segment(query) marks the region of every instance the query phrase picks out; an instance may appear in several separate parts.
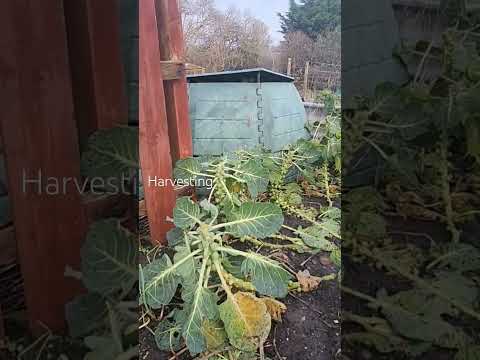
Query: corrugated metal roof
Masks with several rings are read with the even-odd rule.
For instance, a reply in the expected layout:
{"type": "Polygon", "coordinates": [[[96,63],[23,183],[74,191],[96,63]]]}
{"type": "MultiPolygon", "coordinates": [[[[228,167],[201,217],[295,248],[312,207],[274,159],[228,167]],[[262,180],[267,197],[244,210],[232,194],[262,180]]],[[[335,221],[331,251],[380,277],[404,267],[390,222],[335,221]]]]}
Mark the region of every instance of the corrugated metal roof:
{"type": "Polygon", "coordinates": [[[229,71],[208,73],[189,75],[187,77],[188,82],[196,83],[205,82],[256,82],[260,79],[261,82],[293,82],[295,78],[263,68],[251,68],[253,69],[248,69],[229,71]]]}

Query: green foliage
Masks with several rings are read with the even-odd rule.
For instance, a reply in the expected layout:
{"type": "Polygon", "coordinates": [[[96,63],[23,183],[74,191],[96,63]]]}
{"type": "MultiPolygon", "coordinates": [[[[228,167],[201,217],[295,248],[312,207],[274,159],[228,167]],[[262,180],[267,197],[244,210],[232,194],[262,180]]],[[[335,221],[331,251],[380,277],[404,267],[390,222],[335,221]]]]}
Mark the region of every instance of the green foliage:
{"type": "MultiPolygon", "coordinates": [[[[85,338],[85,344],[91,351],[87,357],[91,359],[112,359],[118,356],[131,357],[137,346],[131,338],[138,316],[132,311],[139,305],[147,318],[155,311],[173,310],[163,317],[152,332],[159,348],[166,351],[178,351],[185,344],[192,355],[229,349],[229,355],[239,359],[255,359],[270,331],[272,319],[279,320],[286,307],[274,298],[284,298],[290,289],[298,287],[298,283],[292,283],[292,274],[278,262],[258,252],[236,249],[231,245],[237,241],[248,242],[261,247],[284,248],[300,251],[327,251],[332,253],[332,259],[340,267],[340,251],[332,239],[339,236],[340,212],[325,208],[322,212],[301,205],[305,190],[295,180],[308,177],[308,170],[322,165],[321,181],[330,180],[330,166],[334,168],[339,148],[328,142],[302,141],[286,151],[276,154],[258,150],[244,151],[213,158],[191,158],[180,160],[174,170],[175,178],[189,184],[211,179],[212,187],[198,186],[196,191],[202,200],[197,203],[187,197],[179,198],[173,211],[174,228],[167,235],[169,250],[150,256],[148,251],[146,262],[137,268],[138,256],[136,239],[114,219],[102,220],[92,225],[82,250],[82,279],[90,293],[71,301],[66,310],[72,335],[85,338]],[[312,226],[307,229],[293,229],[294,237],[280,233],[284,222],[283,210],[277,203],[281,193],[286,195],[289,208],[312,220],[312,226]],[[137,295],[134,286],[138,279],[139,287],[139,303],[128,300],[137,295]],[[275,244],[267,240],[276,238],[288,244],[275,244]]],[[[133,176],[135,155],[130,152],[133,139],[131,131],[115,130],[93,135],[87,150],[84,173],[90,176],[100,173],[105,177],[133,176]],[[103,165],[96,169],[93,159],[100,156],[103,165]]],[[[332,126],[327,137],[339,141],[339,131],[332,126]]],[[[313,174],[315,183],[319,174],[313,174]]]]}
{"type": "Polygon", "coordinates": [[[291,0],[289,10],[285,15],[279,14],[281,25],[281,31],[285,34],[291,32],[302,31],[314,40],[321,32],[336,30],[340,28],[341,18],[341,0],[303,0],[299,3],[293,0],[291,0]]]}
{"type": "Polygon", "coordinates": [[[66,315],[71,337],[84,337],[85,344],[91,351],[86,355],[86,359],[97,360],[113,360],[122,354],[128,354],[137,351],[135,344],[128,340],[138,329],[137,325],[138,317],[136,310],[138,303],[129,301],[128,297],[135,291],[134,286],[139,278],[136,268],[138,261],[138,253],[135,237],[120,226],[117,220],[109,219],[93,224],[88,232],[86,241],[82,249],[82,268],[81,279],[89,292],[76,298],[66,305],[66,315]]]}
{"type": "Polygon", "coordinates": [[[117,291],[118,287],[123,287],[124,292],[128,292],[137,281],[138,275],[136,267],[138,262],[138,253],[135,243],[135,236],[119,225],[119,221],[115,219],[110,219],[97,222],[93,224],[88,232],[85,242],[81,250],[82,261],[81,266],[82,278],[84,283],[88,290],[107,296],[117,291]]]}
{"type": "Polygon", "coordinates": [[[318,164],[333,164],[337,155],[332,152],[333,147],[322,143],[313,143],[302,141],[285,151],[277,154],[261,151],[244,151],[213,158],[189,158],[178,161],[174,173],[176,178],[191,181],[210,179],[212,188],[197,187],[197,195],[203,199],[197,203],[186,197],[177,200],[173,220],[176,227],[167,234],[169,246],[174,252],[173,259],[165,253],[161,257],[152,259],[140,269],[141,279],[141,299],[146,309],[157,309],[176,304],[174,314],[162,321],[155,331],[157,342],[160,348],[167,351],[178,347],[178,342],[184,342],[192,355],[225,348],[230,344],[232,355],[235,350],[247,358],[256,358],[255,352],[261,348],[270,331],[272,317],[278,319],[285,306],[273,299],[286,297],[292,283],[292,275],[278,262],[257,252],[237,249],[230,245],[238,240],[262,247],[288,247],[300,251],[332,251],[332,259],[340,266],[340,254],[338,246],[331,240],[339,235],[340,212],[329,207],[320,213],[313,209],[302,208],[303,188],[293,180],[318,164]],[[299,237],[291,237],[280,233],[284,220],[282,208],[278,200],[282,195],[290,208],[296,209],[314,221],[310,229],[293,229],[293,233],[299,237]],[[287,241],[286,245],[273,244],[267,240],[271,238],[287,241]],[[302,169],[297,175],[292,177],[293,169],[302,169]]]}
{"type": "Polygon", "coordinates": [[[479,246],[474,241],[466,243],[461,235],[463,224],[475,218],[480,200],[476,186],[458,186],[463,183],[476,185],[479,166],[478,149],[478,80],[475,76],[479,57],[478,40],[469,32],[478,25],[456,6],[463,2],[444,1],[445,11],[457,13],[453,20],[456,25],[445,32],[440,45],[421,42],[401,51],[404,62],[410,64],[419,62],[418,51],[426,63],[437,62],[439,73],[433,78],[425,76],[423,66],[413,67],[411,83],[401,87],[390,84],[379,84],[373,98],[359,100],[356,108],[344,112],[342,120],[346,124],[343,173],[348,184],[342,202],[344,223],[342,245],[347,248],[350,260],[364,263],[383,273],[379,277],[389,279],[394,276],[406,281],[404,288],[394,291],[390,283],[375,294],[367,294],[345,287],[344,292],[367,303],[369,316],[348,313],[344,320],[361,326],[364,331],[346,333],[344,339],[359,346],[366,346],[393,357],[429,357],[425,353],[442,349],[454,352],[451,357],[457,359],[477,358],[479,337],[468,324],[479,321],[478,298],[479,246]],[[413,230],[408,235],[427,238],[426,246],[414,241],[403,241],[391,238],[390,219],[386,215],[427,222],[436,230],[445,229],[451,235],[447,242],[413,230]],[[458,170],[466,166],[473,173],[464,173],[458,170]],[[368,170],[373,176],[364,176],[368,170]],[[359,183],[358,178],[367,179],[359,183]]]}
{"type": "Polygon", "coordinates": [[[106,130],[99,130],[90,137],[81,158],[81,169],[84,176],[92,178],[98,177],[107,178],[122,178],[129,179],[134,175],[138,169],[138,129],[131,127],[118,127],[106,130]]]}
{"type": "MultiPolygon", "coordinates": [[[[138,292],[135,286],[142,275],[138,273],[138,248],[137,237],[120,224],[120,220],[111,218],[98,221],[90,226],[81,250],[81,272],[76,272],[71,269],[66,270],[66,275],[81,279],[88,292],[79,296],[66,305],[66,317],[71,337],[82,338],[89,351],[85,356],[85,360],[114,360],[119,358],[130,359],[138,354],[138,292]]],[[[81,159],[82,174],[90,180],[103,178],[105,186],[100,190],[117,192],[128,189],[133,196],[132,185],[138,170],[138,128],[120,127],[111,129],[98,131],[89,138],[81,159]]],[[[95,184],[90,183],[92,189],[95,184]]]]}
{"type": "MultiPolygon", "coordinates": [[[[168,350],[172,345],[172,336],[180,333],[190,352],[196,354],[206,351],[209,347],[217,347],[224,343],[224,330],[230,343],[245,351],[254,351],[263,343],[270,330],[270,316],[265,315],[260,323],[250,322],[244,312],[254,305],[250,303],[257,303],[265,308],[264,304],[253,294],[232,293],[233,289],[227,282],[229,275],[224,264],[234,262],[235,258],[241,257],[240,273],[235,273],[234,277],[240,276],[242,281],[261,295],[283,297],[287,294],[288,284],[292,276],[277,262],[257,253],[240,251],[224,244],[223,237],[227,233],[236,236],[268,236],[278,231],[283,223],[283,216],[279,208],[272,204],[262,203],[245,203],[224,213],[214,205],[205,200],[199,205],[186,198],[180,198],[174,210],[174,223],[185,230],[175,243],[175,253],[173,263],[166,254],[143,267],[141,271],[144,275],[140,281],[141,298],[147,307],[158,308],[171,302],[180,285],[183,304],[170,323],[170,331],[163,322],[158,333],[157,342],[163,350],[168,350]],[[213,284],[227,294],[227,300],[219,305],[220,297],[210,289],[213,284]],[[243,333],[236,326],[241,323],[245,328],[243,333]],[[258,339],[258,331],[265,335],[258,339]]],[[[180,234],[181,230],[176,230],[175,234],[180,234]]]]}

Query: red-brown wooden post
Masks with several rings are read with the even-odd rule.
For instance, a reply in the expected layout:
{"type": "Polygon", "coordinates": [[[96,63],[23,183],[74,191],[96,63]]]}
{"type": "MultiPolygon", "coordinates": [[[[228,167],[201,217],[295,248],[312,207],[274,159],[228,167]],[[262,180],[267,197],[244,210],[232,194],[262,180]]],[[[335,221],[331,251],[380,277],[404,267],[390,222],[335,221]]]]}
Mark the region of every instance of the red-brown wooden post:
{"type": "Polygon", "coordinates": [[[1,304],[0,307],[0,346],[5,337],[5,333],[4,320],[2,313],[1,304]]]}
{"type": "Polygon", "coordinates": [[[126,125],[128,114],[124,71],[121,56],[119,9],[117,0],[65,0],[65,8],[69,53],[71,61],[71,65],[75,111],[81,142],[97,129],[107,129],[119,125],[126,125]]]}
{"type": "Polygon", "coordinates": [[[182,74],[176,79],[164,81],[165,100],[172,156],[174,164],[178,160],[192,155],[192,136],[191,127],[189,119],[189,110],[185,72],[184,59],[184,44],[181,19],[181,14],[179,8],[178,0],[156,0],[157,25],[160,36],[159,40],[161,57],[160,60],[168,62],[178,62],[183,63],[182,74]]]}
{"type": "Polygon", "coordinates": [[[140,162],[144,187],[145,198],[152,240],[158,243],[164,243],[165,233],[171,228],[171,224],[166,221],[166,216],[171,216],[175,201],[175,194],[172,184],[162,184],[165,186],[155,186],[154,179],[161,181],[172,178],[172,164],[166,111],[164,99],[164,90],[162,76],[162,67],[160,61],[159,36],[157,20],[155,9],[155,0],[139,0],[139,104],[140,162]]]}
{"type": "Polygon", "coordinates": [[[64,306],[80,289],[80,283],[64,276],[65,266],[70,265],[75,268],[79,267],[80,248],[85,236],[86,224],[80,195],[72,181],[67,182],[65,189],[46,188],[46,179],[50,177],[58,180],[79,178],[79,151],[73,106],[64,15],[63,0],[38,1],[34,0],[0,1],[0,74],[2,90],[0,99],[2,114],[0,122],[6,156],[10,198],[12,202],[19,258],[24,279],[27,309],[31,327],[37,333],[45,331],[38,326],[40,321],[56,333],[65,329],[64,306]],[[41,184],[24,183],[39,177],[43,180],[41,184]]]}

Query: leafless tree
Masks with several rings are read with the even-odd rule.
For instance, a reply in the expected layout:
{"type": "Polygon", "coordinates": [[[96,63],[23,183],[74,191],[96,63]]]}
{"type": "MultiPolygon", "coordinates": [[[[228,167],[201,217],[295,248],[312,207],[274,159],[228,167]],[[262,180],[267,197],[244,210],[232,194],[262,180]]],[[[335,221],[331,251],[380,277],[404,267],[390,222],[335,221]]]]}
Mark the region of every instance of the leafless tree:
{"type": "Polygon", "coordinates": [[[187,61],[203,67],[210,71],[221,71],[271,65],[271,42],[267,26],[261,21],[246,13],[234,8],[229,9],[225,12],[221,12],[214,8],[213,0],[183,0],[182,5],[187,61]]]}
{"type": "Polygon", "coordinates": [[[287,70],[288,57],[292,62],[291,74],[296,80],[297,87],[303,92],[304,74],[306,63],[309,62],[309,67],[308,86],[314,95],[317,90],[328,89],[335,90],[340,87],[341,51],[341,36],[339,31],[321,33],[315,41],[305,34],[301,32],[296,32],[288,33],[276,51],[276,61],[279,67],[278,70],[285,73],[287,70]]]}
{"type": "Polygon", "coordinates": [[[314,89],[322,89],[326,88],[336,90],[340,88],[341,84],[341,35],[340,31],[334,31],[330,32],[326,32],[318,36],[314,44],[311,63],[312,63],[312,78],[311,82],[314,89]]]}

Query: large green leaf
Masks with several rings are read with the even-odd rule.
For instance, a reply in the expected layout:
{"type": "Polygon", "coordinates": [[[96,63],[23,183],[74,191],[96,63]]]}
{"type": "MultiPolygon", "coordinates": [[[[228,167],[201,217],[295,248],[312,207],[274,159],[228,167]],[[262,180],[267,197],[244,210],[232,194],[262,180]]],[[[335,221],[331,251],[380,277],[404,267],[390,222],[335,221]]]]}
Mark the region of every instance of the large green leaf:
{"type": "Polygon", "coordinates": [[[283,223],[284,219],[281,209],[277,205],[268,203],[243,203],[240,207],[232,209],[228,214],[228,219],[229,223],[227,229],[230,232],[234,235],[239,237],[244,236],[254,236],[260,238],[264,238],[269,236],[278,231],[283,223]]]}
{"type": "Polygon", "coordinates": [[[192,158],[188,158],[186,159],[182,159],[177,161],[174,171],[174,178],[178,181],[189,182],[197,178],[201,173],[202,168],[200,163],[196,159],[192,158]]]}
{"type": "Polygon", "coordinates": [[[260,294],[280,298],[282,298],[286,296],[288,292],[288,284],[292,276],[277,262],[257,253],[249,252],[242,264],[241,270],[244,275],[251,280],[256,289],[260,294]]]}
{"type": "Polygon", "coordinates": [[[175,227],[167,232],[166,237],[168,244],[169,247],[173,248],[178,245],[185,244],[185,232],[182,228],[175,227]]]}
{"type": "Polygon", "coordinates": [[[258,194],[266,191],[269,182],[268,177],[269,176],[266,168],[261,165],[258,161],[254,160],[249,160],[241,165],[236,171],[236,175],[241,179],[245,181],[247,185],[249,191],[252,198],[256,198],[258,194]]]}
{"type": "Polygon", "coordinates": [[[191,255],[191,251],[189,247],[185,246],[178,246],[175,248],[176,252],[174,256],[174,264],[178,265],[176,269],[176,273],[181,276],[184,280],[188,282],[192,280],[196,279],[197,275],[196,269],[197,265],[194,259],[191,255]]]}
{"type": "Polygon", "coordinates": [[[379,294],[380,299],[395,306],[383,306],[381,310],[397,333],[404,337],[414,340],[432,343],[445,348],[456,348],[468,339],[463,332],[444,320],[442,314],[453,314],[450,304],[420,289],[415,289],[398,293],[389,297],[379,294]]]}
{"type": "Polygon", "coordinates": [[[137,171],[139,166],[138,143],[138,128],[130,127],[117,127],[112,129],[100,130],[93,134],[89,139],[86,148],[81,157],[81,167],[82,175],[91,178],[97,177],[108,178],[115,178],[130,177],[137,171]]]}
{"type": "MultiPolygon", "coordinates": [[[[317,225],[313,225],[304,229],[298,229],[297,232],[300,236],[306,245],[312,248],[324,251],[332,251],[338,248],[332,241],[327,239],[332,237],[332,231],[327,231],[328,228],[324,228],[317,225]]],[[[331,230],[336,230],[335,234],[338,233],[338,229],[334,229],[332,225],[331,230]]],[[[334,220],[328,220],[333,221],[334,220]]]]}
{"type": "Polygon", "coordinates": [[[165,351],[178,351],[181,347],[181,337],[180,328],[176,326],[174,322],[173,322],[168,319],[164,319],[158,324],[154,335],[155,341],[159,349],[165,351]]]}
{"type": "Polygon", "coordinates": [[[182,263],[177,263],[174,267],[168,255],[164,254],[161,258],[155,260],[151,263],[145,266],[142,272],[144,279],[144,291],[142,297],[147,305],[155,309],[159,308],[163,305],[169,304],[173,297],[180,283],[180,278],[176,271],[178,267],[182,265],[182,263]]]}
{"type": "Polygon", "coordinates": [[[271,318],[267,310],[265,303],[250,293],[239,292],[234,295],[228,297],[226,301],[219,306],[220,317],[225,326],[225,330],[232,345],[243,351],[252,352],[258,349],[267,338],[271,328],[271,318]]]}
{"type": "Polygon", "coordinates": [[[181,229],[185,229],[190,228],[194,225],[200,221],[200,217],[201,213],[200,207],[195,203],[188,197],[182,197],[177,200],[173,213],[174,224],[181,229]]]}
{"type": "Polygon", "coordinates": [[[109,295],[121,289],[125,292],[129,291],[138,279],[137,265],[138,263],[138,248],[135,236],[122,228],[117,219],[108,219],[94,223],[89,230],[84,244],[81,250],[81,264],[82,278],[85,285],[90,291],[97,292],[104,295],[109,295]]]}
{"type": "Polygon", "coordinates": [[[70,336],[75,338],[87,335],[103,325],[107,316],[107,310],[105,298],[95,293],[87,293],[79,296],[70,302],[66,304],[66,319],[68,324],[70,336]]]}
{"type": "Polygon", "coordinates": [[[84,360],[115,360],[123,352],[118,347],[113,337],[109,336],[89,336],[84,339],[85,344],[91,351],[85,355],[84,360]]]}
{"type": "Polygon", "coordinates": [[[206,319],[213,320],[218,319],[218,310],[217,308],[218,296],[209,289],[205,288],[201,282],[200,282],[195,285],[194,291],[190,290],[188,295],[183,298],[189,301],[185,305],[183,310],[179,312],[177,320],[181,325],[182,329],[182,334],[189,350],[192,355],[206,350],[206,341],[204,336],[202,333],[202,325],[206,319]]]}

